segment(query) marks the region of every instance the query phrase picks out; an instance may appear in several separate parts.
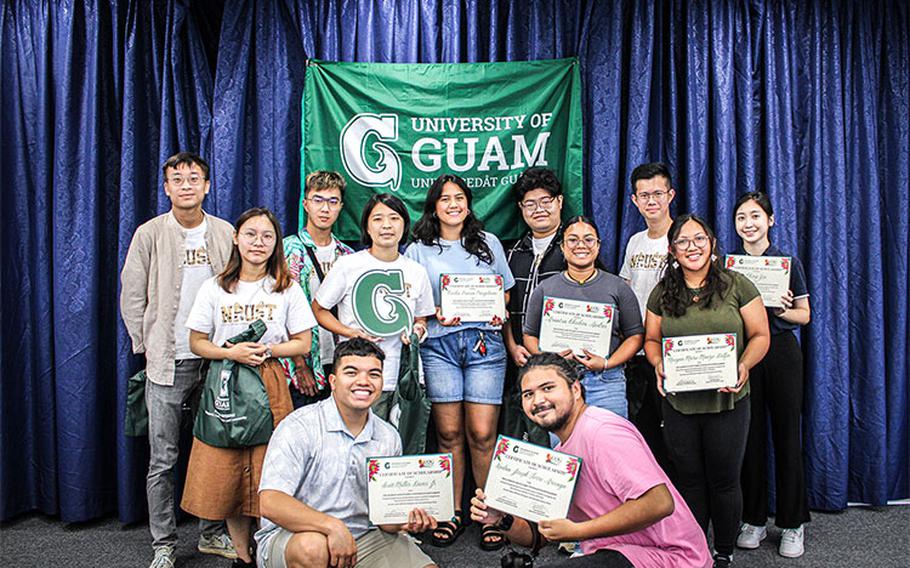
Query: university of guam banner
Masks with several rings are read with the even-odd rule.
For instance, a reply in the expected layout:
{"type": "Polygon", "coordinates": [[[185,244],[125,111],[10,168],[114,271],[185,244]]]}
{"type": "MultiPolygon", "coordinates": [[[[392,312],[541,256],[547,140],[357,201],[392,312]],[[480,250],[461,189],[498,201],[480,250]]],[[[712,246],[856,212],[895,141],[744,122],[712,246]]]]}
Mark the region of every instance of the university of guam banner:
{"type": "MultiPolygon", "coordinates": [[[[524,228],[510,188],[521,172],[533,165],[553,168],[564,185],[564,215],[582,214],[582,125],[578,61],[573,58],[543,61],[453,64],[405,64],[308,62],[303,103],[302,182],[308,172],[324,169],[340,171],[348,181],[344,208],[334,231],[343,241],[360,239],[359,222],[362,207],[372,193],[391,192],[406,202],[414,222],[419,218],[428,188],[441,173],[455,173],[465,178],[474,195],[473,212],[484,221],[486,228],[503,239],[517,239],[524,228]]],[[[300,224],[306,224],[301,200],[300,224]]]]}

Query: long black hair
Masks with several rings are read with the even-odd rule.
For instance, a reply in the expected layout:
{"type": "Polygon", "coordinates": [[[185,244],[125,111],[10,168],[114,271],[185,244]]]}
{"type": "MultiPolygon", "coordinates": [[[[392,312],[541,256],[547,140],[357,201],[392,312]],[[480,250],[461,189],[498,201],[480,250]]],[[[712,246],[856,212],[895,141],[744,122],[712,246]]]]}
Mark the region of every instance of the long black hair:
{"type": "Polygon", "coordinates": [[[461,234],[462,245],[468,253],[475,256],[484,263],[491,265],[494,259],[492,251],[486,241],[483,232],[483,223],[476,217],[471,209],[473,200],[473,195],[462,177],[452,174],[443,174],[436,179],[427,194],[421,218],[414,224],[413,234],[416,241],[428,246],[437,245],[442,251],[442,246],[440,242],[440,222],[436,215],[436,205],[440,198],[445,184],[451,182],[458,186],[465,195],[469,211],[463,223],[461,234]]]}
{"type": "MultiPolygon", "coordinates": [[[[710,244],[710,253],[714,256],[709,262],[709,268],[699,295],[703,299],[699,303],[702,309],[708,308],[716,302],[720,302],[723,295],[732,282],[732,277],[724,266],[717,253],[715,233],[705,220],[694,214],[689,213],[677,217],[673,222],[669,230],[668,237],[671,248],[675,248],[674,243],[685,224],[690,221],[698,223],[709,238],[710,244]]],[[[663,312],[673,317],[681,317],[692,303],[685,280],[683,270],[670,252],[660,282],[662,289],[660,296],[660,305],[663,312]]]]}

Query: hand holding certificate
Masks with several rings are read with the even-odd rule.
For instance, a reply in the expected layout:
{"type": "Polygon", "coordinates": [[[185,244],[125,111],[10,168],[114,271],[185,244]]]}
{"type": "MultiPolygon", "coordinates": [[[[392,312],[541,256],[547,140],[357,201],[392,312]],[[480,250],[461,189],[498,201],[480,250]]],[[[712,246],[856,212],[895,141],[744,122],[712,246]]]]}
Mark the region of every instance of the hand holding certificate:
{"type": "Polygon", "coordinates": [[[739,272],[747,277],[756,287],[760,293],[765,307],[780,308],[785,307],[780,299],[787,295],[790,285],[791,258],[775,256],[727,255],[726,260],[726,268],[739,272]]]}
{"type": "Polygon", "coordinates": [[[546,519],[564,519],[567,515],[580,469],[582,460],[577,457],[540,446],[500,435],[497,440],[485,490],[487,505],[500,511],[534,522],[546,519]]]}
{"type": "Polygon", "coordinates": [[[450,519],[454,514],[453,480],[451,475],[452,461],[452,454],[430,454],[424,455],[386,457],[370,457],[367,461],[367,479],[369,519],[375,525],[403,524],[409,521],[408,515],[415,508],[424,509],[428,515],[437,519],[450,519]]]}
{"type": "Polygon", "coordinates": [[[738,360],[735,334],[715,334],[677,337],[666,337],[662,339],[662,353],[664,377],[664,391],[671,393],[736,387],[738,380],[738,360]]]}
{"type": "Polygon", "coordinates": [[[543,351],[558,353],[571,349],[575,354],[582,355],[586,350],[605,358],[609,355],[612,333],[612,324],[616,308],[612,304],[571,300],[545,296],[540,326],[539,348],[543,351]]]}
{"type": "Polygon", "coordinates": [[[505,319],[505,307],[502,275],[496,274],[442,274],[440,285],[440,306],[442,316],[447,319],[459,318],[461,322],[490,322],[495,317],[505,319]]]}

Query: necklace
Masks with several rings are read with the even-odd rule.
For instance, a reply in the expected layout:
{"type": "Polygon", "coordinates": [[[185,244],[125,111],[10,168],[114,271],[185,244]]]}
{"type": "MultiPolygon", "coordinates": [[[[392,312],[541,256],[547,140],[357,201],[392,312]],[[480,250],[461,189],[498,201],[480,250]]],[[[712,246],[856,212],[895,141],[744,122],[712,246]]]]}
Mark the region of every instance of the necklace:
{"type": "Polygon", "coordinates": [[[701,298],[700,296],[705,287],[691,288],[687,286],[687,290],[690,295],[692,303],[698,303],[701,298]]]}

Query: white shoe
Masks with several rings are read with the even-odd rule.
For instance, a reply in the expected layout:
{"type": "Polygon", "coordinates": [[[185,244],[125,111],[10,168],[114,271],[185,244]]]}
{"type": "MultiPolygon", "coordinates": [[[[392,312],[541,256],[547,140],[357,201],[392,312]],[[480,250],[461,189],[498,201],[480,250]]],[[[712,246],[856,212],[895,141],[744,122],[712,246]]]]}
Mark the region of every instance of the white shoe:
{"type": "Polygon", "coordinates": [[[740,532],[737,538],[736,546],[743,549],[755,549],[759,547],[761,543],[767,536],[767,530],[765,526],[759,526],[743,523],[740,528],[740,532]]]}
{"type": "Polygon", "coordinates": [[[221,556],[230,559],[237,559],[237,554],[229,535],[225,533],[221,533],[208,537],[200,535],[197,545],[197,549],[204,554],[209,554],[221,556]]]}
{"type": "Polygon", "coordinates": [[[804,555],[804,526],[800,525],[797,529],[783,529],[779,549],[779,555],[789,558],[796,558],[804,555]]]}
{"type": "Polygon", "coordinates": [[[154,558],[148,568],[174,568],[175,565],[176,555],[174,547],[168,546],[161,546],[156,548],[155,549],[155,554],[154,558]]]}

